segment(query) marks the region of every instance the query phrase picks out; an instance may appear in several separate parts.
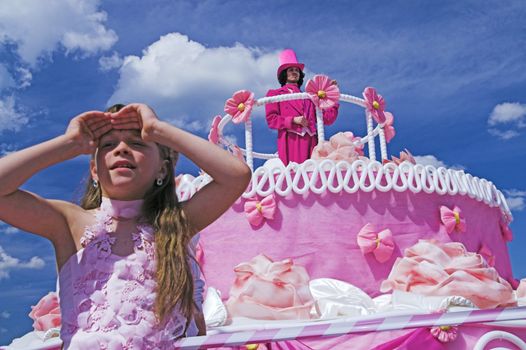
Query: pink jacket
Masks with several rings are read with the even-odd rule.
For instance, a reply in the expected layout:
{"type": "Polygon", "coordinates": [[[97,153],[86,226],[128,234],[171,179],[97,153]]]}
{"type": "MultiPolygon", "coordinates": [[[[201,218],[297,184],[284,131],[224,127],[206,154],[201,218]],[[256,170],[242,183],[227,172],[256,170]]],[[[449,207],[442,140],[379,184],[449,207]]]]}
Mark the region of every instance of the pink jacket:
{"type": "MultiPolygon", "coordinates": [[[[314,104],[309,99],[297,100],[266,104],[266,119],[269,127],[278,130],[278,143],[282,132],[292,131],[301,132],[302,126],[293,123],[293,118],[298,116],[303,115],[308,119],[309,123],[308,128],[312,134],[316,134],[316,112],[314,104]]],[[[291,93],[290,90],[294,93],[298,93],[302,91],[295,84],[287,84],[278,89],[268,91],[266,96],[273,96],[291,93]]],[[[323,113],[324,125],[332,125],[336,119],[339,107],[337,103],[335,106],[324,111],[323,113]]]]}
{"type": "MultiPolygon", "coordinates": [[[[310,158],[312,151],[317,144],[316,111],[315,106],[312,101],[308,99],[272,103],[266,104],[266,119],[270,128],[278,130],[278,151],[279,157],[286,166],[291,160],[299,164],[310,158]],[[302,126],[293,123],[293,118],[302,115],[308,119],[307,134],[302,126]]],[[[296,84],[288,84],[276,90],[269,90],[266,96],[273,96],[292,93],[297,93],[301,91],[296,84]]],[[[339,105],[337,104],[333,107],[328,109],[323,112],[323,120],[325,125],[329,125],[335,122],[338,113],[339,105]]]]}

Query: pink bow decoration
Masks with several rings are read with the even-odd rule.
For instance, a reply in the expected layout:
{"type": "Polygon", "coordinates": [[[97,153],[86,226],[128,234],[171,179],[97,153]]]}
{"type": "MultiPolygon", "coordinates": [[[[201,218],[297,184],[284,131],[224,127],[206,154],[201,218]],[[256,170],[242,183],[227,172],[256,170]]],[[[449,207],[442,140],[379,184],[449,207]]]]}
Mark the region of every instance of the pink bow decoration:
{"type": "Polygon", "coordinates": [[[219,114],[213,118],[211,129],[208,136],[208,140],[213,143],[217,145],[219,142],[220,137],[218,128],[222,118],[219,114]]]}
{"type": "Polygon", "coordinates": [[[378,231],[373,224],[368,223],[360,230],[357,236],[357,243],[364,255],[372,252],[378,262],[383,263],[390,259],[394,249],[395,244],[392,237],[392,232],[388,229],[378,231]]]}
{"type": "Polygon", "coordinates": [[[385,108],[385,102],[382,96],[378,94],[375,89],[371,87],[366,87],[362,93],[365,100],[366,108],[370,113],[377,123],[381,124],[386,122],[386,117],[384,112],[385,108]]]}
{"type": "Polygon", "coordinates": [[[509,226],[505,221],[501,220],[500,223],[500,225],[502,236],[503,237],[505,241],[512,241],[513,239],[513,233],[509,227],[509,226]]]}
{"type": "Polygon", "coordinates": [[[338,86],[331,84],[331,80],[327,76],[323,75],[315,75],[312,79],[307,82],[306,87],[306,91],[309,96],[313,102],[318,108],[325,109],[329,108],[335,105],[338,101],[340,96],[340,92],[338,86]]]}
{"type": "Polygon", "coordinates": [[[246,200],[244,206],[244,210],[247,216],[249,223],[253,226],[258,226],[265,220],[273,220],[276,208],[276,204],[274,194],[272,194],[267,196],[260,200],[256,197],[251,198],[246,200]]]}
{"type": "Polygon", "coordinates": [[[29,315],[30,318],[34,320],[33,326],[35,331],[46,331],[52,328],[61,326],[61,316],[59,302],[58,297],[56,292],[50,292],[39,301],[36,306],[31,306],[32,310],[29,315]]]}
{"type": "Polygon", "coordinates": [[[232,98],[228,99],[225,104],[224,109],[225,112],[232,116],[232,121],[236,124],[238,124],[246,121],[250,115],[252,108],[254,104],[254,94],[247,90],[239,90],[233,94],[232,98]]]}
{"type": "Polygon", "coordinates": [[[394,116],[389,112],[385,112],[386,121],[383,126],[385,138],[386,142],[388,143],[393,139],[396,134],[396,132],[393,126],[394,120],[394,116]]]}
{"type": "Polygon", "coordinates": [[[444,225],[448,234],[451,234],[453,231],[464,232],[466,231],[466,224],[465,220],[461,215],[461,210],[456,205],[452,210],[445,206],[440,206],[440,215],[441,221],[444,225]]]}
{"type": "Polygon", "coordinates": [[[483,243],[481,246],[481,247],[478,252],[486,261],[490,267],[494,267],[495,263],[495,257],[491,250],[483,243]]]}

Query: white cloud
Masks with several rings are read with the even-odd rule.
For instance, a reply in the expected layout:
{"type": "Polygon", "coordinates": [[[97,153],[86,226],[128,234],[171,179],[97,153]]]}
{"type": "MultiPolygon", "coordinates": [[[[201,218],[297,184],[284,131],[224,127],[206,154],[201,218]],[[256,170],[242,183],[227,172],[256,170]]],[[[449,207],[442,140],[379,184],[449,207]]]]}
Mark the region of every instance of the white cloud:
{"type": "Polygon", "coordinates": [[[0,90],[1,90],[12,87],[15,85],[14,79],[13,78],[9,72],[6,66],[2,64],[0,64],[0,90]]]}
{"type": "Polygon", "coordinates": [[[13,96],[9,96],[3,99],[0,99],[0,133],[6,130],[13,131],[19,131],[21,127],[28,123],[28,118],[21,112],[15,107],[15,100],[13,96]]]}
{"type": "Polygon", "coordinates": [[[506,198],[506,201],[510,210],[515,211],[520,211],[524,209],[526,205],[524,197],[509,197],[511,198],[506,198]]]}
{"type": "Polygon", "coordinates": [[[488,120],[488,125],[493,126],[503,123],[518,122],[524,121],[526,118],[526,106],[519,103],[503,103],[494,107],[494,108],[488,120]]]}
{"type": "Polygon", "coordinates": [[[0,2],[0,43],[15,43],[17,53],[23,61],[35,67],[40,59],[49,57],[54,50],[62,48],[68,53],[79,53],[84,56],[93,54],[110,48],[118,39],[114,31],[105,27],[106,13],[98,10],[100,0],[51,0],[47,1],[33,0],[23,0],[11,1],[5,0],[0,2]]]}
{"type": "Polygon", "coordinates": [[[508,140],[521,135],[517,130],[526,127],[526,104],[504,102],[506,103],[496,105],[488,118],[488,132],[492,135],[504,140],[508,140]],[[502,129],[496,129],[497,125],[502,129]]]}
{"type": "Polygon", "coordinates": [[[504,190],[506,201],[510,210],[515,211],[522,211],[526,206],[526,191],[523,191],[515,189],[512,189],[508,190],[504,190]]]}
{"type": "MultiPolygon", "coordinates": [[[[0,157],[4,156],[15,151],[16,151],[17,147],[15,145],[11,144],[4,143],[0,143],[0,157]]],[[[1,132],[1,127],[0,130],[1,132]]],[[[0,114],[1,116],[1,112],[0,114]]]]}
{"type": "Polygon", "coordinates": [[[17,71],[19,74],[19,84],[18,88],[22,88],[22,89],[30,86],[31,84],[32,78],[32,74],[30,70],[26,68],[22,67],[18,67],[17,71]]]}
{"type": "Polygon", "coordinates": [[[414,156],[415,160],[418,164],[427,165],[431,165],[437,168],[440,167],[445,167],[446,169],[447,165],[442,161],[438,160],[435,156],[431,155],[424,155],[422,156],[414,156]]]}
{"type": "Polygon", "coordinates": [[[520,133],[515,130],[506,130],[502,131],[494,128],[489,128],[488,131],[490,134],[504,140],[508,140],[515,137],[520,136],[520,133]]]}
{"type": "Polygon", "coordinates": [[[104,56],[99,59],[99,66],[102,71],[109,71],[113,69],[119,68],[122,64],[123,60],[116,51],[110,56],[104,56]]]}
{"type": "Polygon", "coordinates": [[[162,117],[177,125],[205,130],[212,116],[221,113],[225,100],[232,96],[233,92],[240,89],[249,89],[255,93],[256,97],[263,97],[267,90],[276,86],[277,52],[263,54],[259,49],[246,47],[241,44],[236,44],[231,47],[221,47],[207,48],[202,44],[191,40],[186,36],[179,33],[170,33],[162,37],[144,50],[142,57],[126,56],[120,69],[120,76],[117,87],[108,104],[141,101],[151,104],[162,117]],[[192,123],[199,120],[200,124],[192,123]]]}
{"type": "Polygon", "coordinates": [[[10,270],[19,269],[39,269],[44,268],[45,264],[44,260],[36,256],[32,257],[29,261],[23,262],[18,259],[11,256],[6,253],[4,249],[0,245],[0,280],[5,278],[9,278],[9,274],[10,270]]]}
{"type": "Polygon", "coordinates": [[[457,170],[465,170],[465,167],[461,165],[456,164],[456,165],[449,166],[444,162],[436,158],[435,156],[431,155],[423,155],[421,156],[414,156],[415,160],[417,164],[428,165],[434,166],[436,168],[442,167],[447,168],[449,168],[457,170]]]}
{"type": "Polygon", "coordinates": [[[11,314],[10,313],[6,311],[2,311],[0,314],[0,318],[2,318],[6,319],[10,318],[11,314]]]}
{"type": "Polygon", "coordinates": [[[20,231],[20,230],[14,227],[10,226],[6,226],[5,228],[0,228],[0,232],[5,233],[3,234],[9,235],[17,233],[21,232],[20,231]]]}

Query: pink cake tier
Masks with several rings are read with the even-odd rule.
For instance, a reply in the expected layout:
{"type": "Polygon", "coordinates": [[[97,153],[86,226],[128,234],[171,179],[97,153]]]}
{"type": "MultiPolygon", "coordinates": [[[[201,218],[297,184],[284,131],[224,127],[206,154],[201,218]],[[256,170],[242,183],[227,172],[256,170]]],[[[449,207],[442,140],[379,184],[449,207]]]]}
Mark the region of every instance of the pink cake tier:
{"type": "MultiPolygon", "coordinates": [[[[371,87],[364,88],[363,98],[344,94],[324,76],[315,76],[306,83],[306,92],[259,98],[246,89],[236,92],[225,103],[226,115],[215,117],[208,140],[243,158],[253,171],[252,181],[245,193],[225,214],[201,233],[199,259],[207,285],[219,289],[225,300],[235,279],[234,267],[262,253],[275,261],[290,258],[297,264],[305,267],[311,278],[334,278],[350,283],[374,297],[381,293],[380,285],[389,275],[397,258],[403,256],[405,250],[423,239],[443,242],[460,241],[469,252],[480,253],[506,280],[513,280],[506,240],[511,239],[508,227],[511,215],[503,194],[489,181],[475,177],[462,171],[415,164],[411,156],[405,158],[411,161],[389,160],[387,145],[395,135],[393,114],[385,111],[385,100],[371,87]],[[286,166],[273,154],[257,153],[253,144],[251,111],[270,103],[283,102],[296,99],[310,99],[316,108],[318,146],[310,159],[301,164],[291,163],[286,166]],[[364,108],[367,134],[359,138],[350,132],[336,134],[326,142],[322,108],[329,108],[335,103],[350,103],[364,108]],[[228,123],[245,125],[245,149],[235,145],[222,133],[228,123]],[[268,160],[263,166],[253,169],[256,158],[268,160]],[[445,211],[450,211],[448,226],[443,216],[445,211]]],[[[181,199],[189,197],[209,180],[206,174],[195,178],[184,175],[177,186],[181,199]]]]}
{"type": "MultiPolygon", "coordinates": [[[[225,300],[235,277],[233,267],[262,253],[275,260],[292,258],[294,263],[305,267],[311,278],[333,278],[348,282],[362,289],[372,297],[380,295],[380,285],[388,276],[397,257],[401,257],[404,251],[422,239],[432,239],[442,242],[456,241],[463,243],[468,251],[479,252],[485,246],[487,256],[504,279],[512,280],[512,274],[504,229],[510,216],[502,193],[491,183],[456,170],[417,165],[406,162],[399,165],[392,163],[382,165],[378,162],[361,159],[352,163],[310,160],[300,165],[292,163],[285,167],[278,161],[271,161],[254,172],[252,183],[242,197],[217,221],[202,231],[200,241],[202,251],[200,262],[207,285],[219,289],[225,300]],[[357,243],[357,234],[366,224],[374,224],[379,230],[390,229],[395,248],[387,261],[379,262],[372,253],[363,253],[357,243]],[[245,210],[245,203],[255,200],[263,206],[273,199],[275,206],[272,220],[263,218],[259,225],[251,225],[245,210]],[[447,233],[440,214],[440,206],[460,208],[466,231],[447,233]]],[[[201,177],[194,179],[187,177],[179,185],[186,194],[192,192],[207,181],[201,177]]]]}

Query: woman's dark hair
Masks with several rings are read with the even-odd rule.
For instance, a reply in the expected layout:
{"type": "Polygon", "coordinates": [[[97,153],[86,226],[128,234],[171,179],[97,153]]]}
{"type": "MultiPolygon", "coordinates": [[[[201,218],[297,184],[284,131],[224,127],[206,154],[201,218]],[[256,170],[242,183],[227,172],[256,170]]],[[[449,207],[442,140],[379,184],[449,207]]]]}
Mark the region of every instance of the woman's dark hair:
{"type": "MultiPolygon", "coordinates": [[[[278,80],[282,87],[283,86],[287,83],[287,72],[288,68],[281,71],[281,72],[278,77],[278,80]]],[[[300,87],[302,86],[305,75],[301,69],[300,72],[300,77],[297,84],[299,88],[300,87]]]]}

